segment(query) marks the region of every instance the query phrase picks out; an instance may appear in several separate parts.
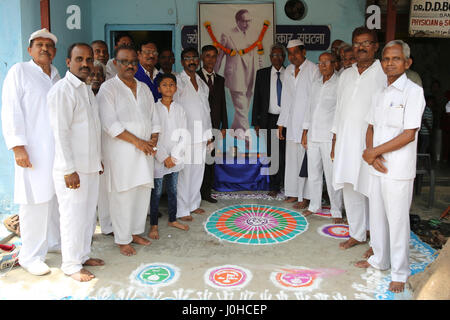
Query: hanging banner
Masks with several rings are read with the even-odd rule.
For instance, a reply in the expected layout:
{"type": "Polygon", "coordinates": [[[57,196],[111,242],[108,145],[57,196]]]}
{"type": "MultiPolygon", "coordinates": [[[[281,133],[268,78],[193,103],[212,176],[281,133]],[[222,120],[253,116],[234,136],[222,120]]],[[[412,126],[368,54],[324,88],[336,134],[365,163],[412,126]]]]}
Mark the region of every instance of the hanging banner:
{"type": "Polygon", "coordinates": [[[410,15],[409,32],[410,36],[415,37],[449,38],[450,38],[450,1],[441,0],[439,1],[411,0],[410,15]]]}

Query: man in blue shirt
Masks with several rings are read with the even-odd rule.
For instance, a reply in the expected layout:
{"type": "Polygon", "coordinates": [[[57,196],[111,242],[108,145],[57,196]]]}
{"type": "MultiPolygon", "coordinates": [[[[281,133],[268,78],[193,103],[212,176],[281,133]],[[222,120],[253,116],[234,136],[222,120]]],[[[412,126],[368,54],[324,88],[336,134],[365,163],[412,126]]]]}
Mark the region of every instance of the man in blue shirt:
{"type": "Polygon", "coordinates": [[[161,94],[158,92],[158,88],[157,81],[161,75],[159,71],[155,66],[158,61],[158,53],[156,45],[153,42],[147,41],[140,45],[140,49],[138,51],[138,55],[139,63],[138,70],[135,75],[136,79],[143,82],[147,84],[151,91],[156,102],[161,98],[161,94]]]}

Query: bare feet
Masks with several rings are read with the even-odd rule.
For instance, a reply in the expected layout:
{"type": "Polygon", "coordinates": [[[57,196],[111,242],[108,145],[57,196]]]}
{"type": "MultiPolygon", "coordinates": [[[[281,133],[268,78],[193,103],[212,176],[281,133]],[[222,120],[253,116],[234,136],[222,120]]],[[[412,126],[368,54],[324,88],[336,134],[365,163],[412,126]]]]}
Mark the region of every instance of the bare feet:
{"type": "Polygon", "coordinates": [[[361,261],[359,261],[354,264],[356,267],[361,268],[369,268],[371,266],[367,261],[363,260],[361,261]]]}
{"type": "Polygon", "coordinates": [[[192,221],[194,220],[192,216],[188,215],[190,216],[186,216],[179,218],[179,219],[183,221],[192,221]]]}
{"type": "Polygon", "coordinates": [[[403,282],[398,282],[392,281],[389,286],[389,290],[394,293],[400,293],[404,291],[405,283],[403,282]]]}
{"type": "Polygon", "coordinates": [[[364,242],[357,241],[356,239],[352,238],[349,239],[339,244],[339,248],[344,250],[360,244],[363,244],[364,242]]]}
{"type": "Polygon", "coordinates": [[[154,239],[159,239],[159,237],[158,226],[156,225],[152,225],[150,231],[148,235],[149,238],[154,239]]]}
{"type": "Polygon", "coordinates": [[[91,280],[96,277],[86,269],[81,269],[80,271],[70,275],[71,278],[77,281],[82,282],[86,282],[91,280]]]}
{"type": "Polygon", "coordinates": [[[366,231],[366,236],[368,240],[370,237],[370,231],[366,231]]]}
{"type": "Polygon", "coordinates": [[[120,253],[126,256],[129,256],[136,255],[136,250],[129,244],[125,245],[118,245],[120,249],[120,253]]]}
{"type": "Polygon", "coordinates": [[[87,260],[86,260],[84,264],[82,265],[85,266],[103,266],[105,264],[103,260],[95,258],[91,258],[87,260]]]}
{"type": "Polygon", "coordinates": [[[363,258],[367,259],[374,254],[373,251],[373,250],[374,249],[370,248],[364,253],[363,258]]]}
{"type": "Polygon", "coordinates": [[[283,201],[289,203],[295,202],[299,199],[296,197],[288,197],[283,201]]]}
{"type": "Polygon", "coordinates": [[[302,202],[299,202],[294,205],[293,204],[293,208],[298,209],[303,209],[307,207],[308,207],[309,204],[309,200],[304,199],[302,202]]]}
{"type": "Polygon", "coordinates": [[[314,213],[315,212],[313,212],[309,210],[305,210],[302,214],[304,215],[302,216],[306,216],[305,217],[310,215],[314,213]]]}
{"type": "Polygon", "coordinates": [[[168,226],[177,228],[183,230],[187,231],[189,230],[189,226],[178,222],[176,221],[172,222],[170,222],[169,221],[168,226]]]}
{"type": "Polygon", "coordinates": [[[268,194],[268,196],[273,197],[273,198],[277,197],[278,193],[278,191],[272,190],[274,191],[270,191],[268,194]]]}
{"type": "Polygon", "coordinates": [[[345,224],[345,220],[342,218],[333,218],[333,223],[336,224],[345,224]]]}
{"type": "Polygon", "coordinates": [[[132,235],[133,240],[132,241],[132,242],[137,244],[146,246],[151,244],[151,241],[140,236],[136,235],[132,235]]]}
{"type": "Polygon", "coordinates": [[[206,211],[200,208],[198,208],[196,209],[190,213],[201,214],[206,213],[204,212],[206,211]]]}

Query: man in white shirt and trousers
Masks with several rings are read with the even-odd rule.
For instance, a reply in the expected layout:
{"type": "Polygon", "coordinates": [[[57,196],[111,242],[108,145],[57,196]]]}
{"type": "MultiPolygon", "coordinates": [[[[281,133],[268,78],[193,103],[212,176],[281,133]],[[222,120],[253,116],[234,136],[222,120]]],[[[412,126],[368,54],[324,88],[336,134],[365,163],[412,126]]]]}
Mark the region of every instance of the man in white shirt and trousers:
{"type": "Polygon", "coordinates": [[[55,143],[50,125],[47,103],[47,94],[50,89],[60,78],[57,69],[51,64],[56,52],[57,37],[46,29],[42,29],[30,34],[28,52],[32,58],[29,62],[18,63],[11,67],[3,83],[2,102],[2,119],[3,135],[8,149],[13,150],[15,158],[15,177],[14,202],[20,204],[19,215],[22,244],[19,255],[19,262],[22,267],[32,274],[37,275],[47,274],[51,271],[45,263],[45,258],[48,250],[60,250],[59,217],[58,205],[52,175],[55,143]]]}
{"type": "Polygon", "coordinates": [[[186,150],[184,162],[184,167],[179,173],[177,189],[177,218],[183,221],[193,221],[191,213],[202,214],[206,211],[200,208],[201,200],[201,195],[200,191],[203,179],[205,166],[206,152],[207,146],[212,148],[212,127],[209,102],[208,98],[209,94],[209,90],[208,86],[200,77],[196,72],[199,65],[199,54],[197,50],[193,48],[186,48],[181,55],[181,60],[184,70],[177,75],[177,91],[174,96],[174,101],[180,104],[184,109],[187,119],[187,132],[190,136],[186,140],[186,150]]]}
{"type": "Polygon", "coordinates": [[[110,213],[115,242],[119,247],[120,253],[126,256],[136,255],[136,251],[131,243],[147,246],[152,243],[140,235],[145,231],[146,221],[151,191],[154,185],[154,158],[158,137],[160,130],[159,119],[152,93],[146,84],[133,78],[138,68],[139,61],[135,49],[127,46],[119,46],[116,51],[116,56],[114,61],[118,74],[113,78],[104,82],[97,96],[99,102],[100,114],[103,130],[104,168],[109,201],[110,213]]]}
{"type": "Polygon", "coordinates": [[[367,147],[363,155],[364,160],[370,165],[371,181],[369,194],[371,243],[373,254],[367,261],[359,261],[355,265],[362,268],[373,267],[380,270],[386,270],[391,268],[391,281],[388,289],[395,293],[404,291],[405,284],[410,274],[409,257],[410,224],[409,213],[413,192],[413,186],[416,173],[417,140],[418,130],[421,126],[422,114],[425,108],[425,100],[422,88],[407,78],[405,71],[412,63],[409,46],[401,40],[393,40],[384,46],[381,62],[383,69],[387,76],[387,82],[382,91],[375,95],[367,119],[369,124],[366,135],[366,141],[367,147]]]}
{"type": "Polygon", "coordinates": [[[334,189],[332,185],[332,161],[330,156],[332,143],[332,135],[331,130],[336,104],[338,76],[334,69],[336,61],[336,56],[330,52],[324,52],[319,57],[319,69],[322,77],[314,82],[312,86],[312,91],[309,105],[307,109],[303,126],[302,146],[307,150],[308,162],[308,179],[310,186],[311,199],[308,210],[304,211],[302,215],[307,216],[316,212],[322,208],[322,197],[323,177],[324,173],[330,202],[330,211],[333,219],[333,223],[343,223],[342,214],[342,191],[334,189]]]}
{"type": "Polygon", "coordinates": [[[55,139],[55,157],[53,173],[54,181],[59,204],[60,214],[62,263],[61,270],[67,275],[80,282],[90,281],[95,276],[82,266],[100,266],[105,264],[102,260],[89,257],[93,233],[93,224],[96,218],[96,209],[98,200],[99,184],[99,175],[102,171],[101,156],[101,128],[98,110],[98,105],[91,87],[85,83],[92,70],[94,61],[92,48],[87,43],[74,43],[69,47],[66,62],[69,69],[65,77],[52,87],[47,96],[48,107],[50,112],[50,121],[55,139]]]}
{"type": "Polygon", "coordinates": [[[349,228],[350,238],[339,245],[340,249],[346,249],[365,242],[367,238],[367,230],[369,230],[369,208],[368,204],[369,168],[361,156],[365,146],[365,136],[367,125],[365,118],[368,112],[373,95],[381,90],[386,81],[386,76],[383,71],[379,60],[375,59],[375,54],[378,48],[378,42],[376,32],[365,27],[358,27],[353,31],[352,38],[354,52],[357,62],[350,68],[344,70],[339,78],[337,93],[337,104],[332,128],[333,140],[331,159],[334,158],[333,169],[333,186],[336,190],[343,189],[343,197],[349,228]]]}
{"type": "Polygon", "coordinates": [[[286,202],[293,202],[298,201],[294,208],[301,209],[306,208],[309,202],[305,199],[310,199],[309,187],[307,178],[299,177],[300,170],[305,156],[305,150],[301,143],[305,113],[307,109],[313,81],[319,80],[320,74],[317,65],[306,59],[306,48],[301,40],[296,39],[290,40],[287,46],[288,58],[291,63],[285,71],[281,101],[281,110],[277,124],[278,126],[278,135],[280,140],[286,139],[285,176],[284,190],[287,197],[286,202]],[[282,134],[283,128],[286,128],[286,138],[282,134]]]}

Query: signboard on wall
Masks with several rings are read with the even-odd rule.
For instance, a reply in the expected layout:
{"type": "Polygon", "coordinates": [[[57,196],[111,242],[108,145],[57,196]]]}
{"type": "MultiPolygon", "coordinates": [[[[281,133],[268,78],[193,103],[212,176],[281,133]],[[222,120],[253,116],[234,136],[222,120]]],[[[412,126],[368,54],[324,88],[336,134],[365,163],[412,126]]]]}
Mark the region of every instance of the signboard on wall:
{"type": "MultiPolygon", "coordinates": [[[[311,51],[317,50],[322,51],[327,50],[330,45],[330,27],[325,25],[276,25],[275,41],[286,46],[289,40],[294,39],[301,39],[305,44],[306,50],[311,51]]],[[[181,34],[182,48],[193,47],[198,47],[198,29],[197,25],[188,25],[182,27],[181,34]]]]}
{"type": "Polygon", "coordinates": [[[449,38],[450,38],[450,1],[448,0],[429,1],[421,0],[411,0],[410,15],[409,32],[410,36],[417,37],[449,38]]]}

